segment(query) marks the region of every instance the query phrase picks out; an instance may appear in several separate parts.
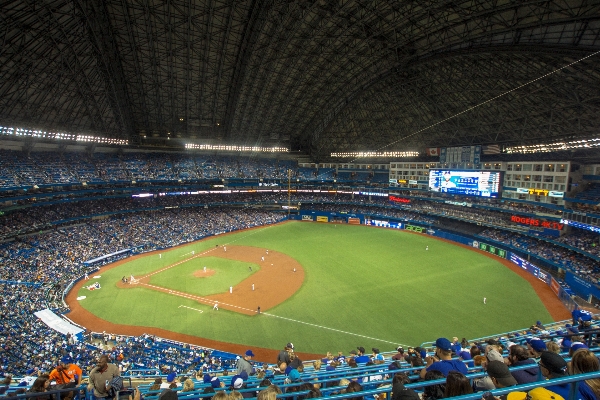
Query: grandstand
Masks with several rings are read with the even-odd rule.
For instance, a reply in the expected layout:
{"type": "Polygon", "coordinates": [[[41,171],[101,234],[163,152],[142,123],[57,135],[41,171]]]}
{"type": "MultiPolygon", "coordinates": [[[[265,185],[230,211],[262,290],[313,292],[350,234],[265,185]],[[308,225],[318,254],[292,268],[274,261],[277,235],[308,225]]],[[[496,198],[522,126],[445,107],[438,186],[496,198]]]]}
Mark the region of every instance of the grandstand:
{"type": "MultiPolygon", "coordinates": [[[[217,397],[223,389],[233,398],[278,398],[394,399],[438,396],[479,399],[486,388],[499,396],[515,390],[526,391],[545,386],[569,399],[600,398],[599,326],[600,290],[600,168],[599,105],[600,5],[587,1],[513,2],[377,2],[201,0],[161,2],[45,0],[37,3],[7,1],[0,8],[4,28],[0,69],[0,373],[5,378],[0,397],[49,398],[41,380],[67,356],[89,377],[100,355],[107,355],[139,390],[133,397],[195,399],[217,397]],[[195,320],[171,310],[170,330],[158,323],[168,298],[180,298],[189,315],[203,315],[197,336],[189,331],[195,320]],[[530,284],[534,298],[522,305],[508,281],[489,281],[501,269],[530,284]],[[434,353],[465,372],[459,377],[424,376],[434,353]],[[399,302],[399,294],[418,298],[427,315],[409,318],[420,306],[382,316],[375,311],[399,302]],[[141,308],[120,320],[109,313],[125,290],[141,308]],[[493,376],[494,357],[506,363],[512,376],[534,368],[528,383],[493,376]],[[252,337],[270,335],[244,331],[253,326],[255,331],[273,329],[296,344],[254,344],[252,337]],[[357,242],[342,267],[332,259],[342,234],[357,242]],[[539,346],[560,354],[556,364],[571,360],[567,375],[553,374],[539,346]],[[433,249],[438,243],[466,252],[460,269],[433,249]],[[285,226],[320,227],[306,233],[314,242],[292,233],[268,243],[262,232],[294,232],[285,226]],[[380,347],[355,357],[338,334],[380,347]],[[391,266],[410,268],[426,283],[391,280],[391,266]],[[454,280],[467,284],[439,300],[426,290],[454,280]],[[492,285],[516,303],[499,310],[485,288],[492,285]],[[267,283],[286,295],[276,301],[259,295],[267,283]],[[239,377],[238,360],[254,353],[250,373],[239,377]],[[377,229],[395,236],[379,236],[367,250],[364,233],[377,229]],[[444,326],[462,338],[445,351],[444,326]],[[285,260],[286,275],[274,275],[269,259],[285,260]],[[522,317],[539,305],[541,315],[521,327],[522,317]],[[335,354],[301,349],[308,339],[335,354]],[[308,293],[328,303],[313,313],[308,293]],[[411,335],[398,329],[397,337],[385,336],[398,320],[411,335]],[[446,309],[459,298],[469,299],[459,312],[446,309]],[[157,285],[170,269],[174,287],[157,285]],[[262,318],[278,317],[282,325],[259,324],[262,318]],[[278,281],[251,281],[270,272],[278,281]],[[495,317],[504,324],[476,327],[495,317]],[[293,307],[310,313],[294,320],[293,307]],[[386,291],[371,304],[369,292],[386,291]],[[152,380],[162,378],[163,387],[153,387],[152,380]],[[299,255],[315,255],[303,265],[299,255]],[[451,379],[469,382],[458,389],[451,379]],[[405,355],[390,351],[402,344],[405,355]]],[[[94,398],[83,384],[76,396],[94,398]]]]}

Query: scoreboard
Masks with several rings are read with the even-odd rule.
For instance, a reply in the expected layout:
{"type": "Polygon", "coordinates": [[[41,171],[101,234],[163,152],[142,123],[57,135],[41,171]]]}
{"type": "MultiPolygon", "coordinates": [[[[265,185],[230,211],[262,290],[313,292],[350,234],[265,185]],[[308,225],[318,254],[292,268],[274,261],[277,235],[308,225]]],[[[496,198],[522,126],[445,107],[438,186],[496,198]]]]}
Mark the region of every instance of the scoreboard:
{"type": "Polygon", "coordinates": [[[429,172],[429,190],[434,191],[460,195],[466,195],[496,198],[500,196],[502,185],[502,173],[498,171],[472,170],[454,170],[432,169],[429,172]]]}

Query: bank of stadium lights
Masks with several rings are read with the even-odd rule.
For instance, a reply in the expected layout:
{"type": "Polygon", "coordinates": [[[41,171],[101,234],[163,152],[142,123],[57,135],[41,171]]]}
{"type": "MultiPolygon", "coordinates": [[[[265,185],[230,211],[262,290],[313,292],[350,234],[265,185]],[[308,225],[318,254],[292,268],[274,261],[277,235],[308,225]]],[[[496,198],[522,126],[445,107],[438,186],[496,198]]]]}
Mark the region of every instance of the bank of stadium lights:
{"type": "Polygon", "coordinates": [[[596,148],[600,147],[600,138],[596,138],[592,139],[585,139],[563,142],[559,142],[547,144],[528,145],[522,146],[505,147],[504,149],[505,153],[512,154],[519,154],[538,153],[562,151],[571,150],[596,148]]]}
{"type": "Polygon", "coordinates": [[[419,152],[413,151],[397,152],[393,151],[387,152],[381,152],[372,151],[368,152],[351,152],[335,153],[331,153],[331,157],[342,158],[364,158],[385,157],[389,158],[390,157],[406,158],[411,157],[415,157],[419,156],[419,152]]]}
{"type": "Polygon", "coordinates": [[[184,145],[186,149],[195,149],[202,150],[221,151],[244,152],[268,152],[272,153],[289,152],[289,149],[285,148],[277,147],[269,147],[247,146],[221,145],[195,144],[191,144],[189,143],[184,145]]]}
{"type": "Polygon", "coordinates": [[[116,145],[128,145],[130,141],[122,139],[108,138],[89,135],[73,134],[65,133],[49,132],[38,130],[32,130],[21,128],[17,128],[0,126],[0,135],[20,137],[28,137],[45,139],[64,140],[68,140],[80,142],[85,142],[105,144],[116,145]]]}

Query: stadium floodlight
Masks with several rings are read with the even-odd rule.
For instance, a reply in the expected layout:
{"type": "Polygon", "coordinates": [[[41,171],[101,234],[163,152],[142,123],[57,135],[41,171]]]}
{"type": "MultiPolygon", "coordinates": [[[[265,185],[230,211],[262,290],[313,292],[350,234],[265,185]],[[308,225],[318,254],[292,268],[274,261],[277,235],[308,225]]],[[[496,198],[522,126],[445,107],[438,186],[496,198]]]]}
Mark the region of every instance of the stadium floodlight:
{"type": "Polygon", "coordinates": [[[0,135],[13,136],[25,136],[61,140],[71,140],[81,142],[86,142],[103,143],[117,145],[128,145],[130,140],[122,139],[108,138],[89,135],[83,135],[59,132],[48,132],[39,130],[30,130],[22,128],[17,128],[0,126],[0,135]]]}
{"type": "Polygon", "coordinates": [[[397,158],[401,158],[418,157],[420,152],[414,151],[388,151],[384,152],[372,151],[367,151],[365,152],[349,152],[331,153],[330,156],[337,158],[367,158],[382,157],[389,158],[393,157],[397,158]]]}
{"type": "Polygon", "coordinates": [[[272,153],[276,153],[289,152],[289,149],[281,147],[271,147],[249,146],[222,145],[196,144],[188,143],[184,145],[186,149],[201,150],[218,151],[241,152],[255,152],[272,153]]]}
{"type": "Polygon", "coordinates": [[[519,146],[505,147],[505,152],[508,154],[523,154],[538,153],[562,151],[578,149],[587,149],[600,147],[600,138],[592,138],[590,139],[584,139],[569,141],[564,141],[545,144],[527,145],[519,146]]]}

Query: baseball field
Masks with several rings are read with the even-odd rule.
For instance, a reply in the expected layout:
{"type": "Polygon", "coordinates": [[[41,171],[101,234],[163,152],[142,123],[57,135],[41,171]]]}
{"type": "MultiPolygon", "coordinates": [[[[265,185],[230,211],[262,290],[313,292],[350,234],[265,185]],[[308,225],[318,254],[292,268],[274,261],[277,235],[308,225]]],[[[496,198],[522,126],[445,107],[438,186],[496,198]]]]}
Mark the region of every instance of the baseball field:
{"type": "Polygon", "coordinates": [[[76,286],[74,295],[85,298],[77,301],[79,305],[97,317],[110,323],[163,330],[223,342],[269,349],[279,349],[290,340],[302,352],[318,354],[341,351],[347,352],[359,345],[366,348],[377,347],[384,351],[392,350],[397,344],[417,345],[441,336],[474,338],[529,326],[539,319],[544,323],[554,320],[529,282],[495,258],[470,249],[424,235],[403,231],[360,226],[298,222],[290,222],[219,236],[171,249],[131,258],[100,270],[96,276],[76,286]],[[134,275],[137,283],[121,283],[122,278],[134,275]],[[97,281],[102,289],[90,290],[86,288],[97,281]]]}

